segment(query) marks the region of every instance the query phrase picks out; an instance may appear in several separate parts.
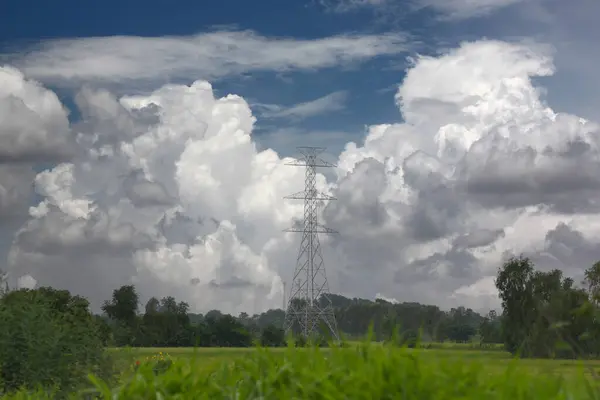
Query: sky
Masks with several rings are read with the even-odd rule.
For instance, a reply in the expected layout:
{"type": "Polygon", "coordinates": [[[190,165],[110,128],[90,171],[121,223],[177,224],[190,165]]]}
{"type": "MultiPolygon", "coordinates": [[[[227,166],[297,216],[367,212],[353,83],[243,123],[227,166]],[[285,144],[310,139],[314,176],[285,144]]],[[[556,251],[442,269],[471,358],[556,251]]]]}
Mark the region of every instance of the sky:
{"type": "Polygon", "coordinates": [[[126,0],[89,4],[68,0],[50,2],[3,0],[0,18],[0,266],[12,287],[52,286],[87,296],[95,309],[121,284],[136,284],[142,300],[171,295],[189,303],[193,311],[256,312],[282,305],[284,284],[292,279],[300,237],[282,231],[303,216],[302,204],[282,198],[303,189],[304,171],[285,165],[297,157],[296,146],[326,146],[323,158],[337,166],[319,175],[318,188],[338,199],[322,205],[320,219],[341,235],[321,238],[330,290],[348,296],[422,302],[448,308],[463,305],[481,311],[500,307],[493,276],[510,255],[527,255],[543,270],[559,268],[579,282],[585,269],[599,259],[600,217],[598,166],[600,162],[600,82],[597,71],[600,4],[592,0],[335,0],[176,2],[126,0]]]}

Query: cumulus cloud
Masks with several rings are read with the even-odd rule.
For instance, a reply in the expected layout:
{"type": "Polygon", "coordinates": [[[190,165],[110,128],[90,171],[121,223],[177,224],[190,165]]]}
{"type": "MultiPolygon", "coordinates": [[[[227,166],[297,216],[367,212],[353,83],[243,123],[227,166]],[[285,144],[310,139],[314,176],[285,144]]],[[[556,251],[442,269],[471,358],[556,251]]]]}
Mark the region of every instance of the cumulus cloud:
{"type": "MultiPolygon", "coordinates": [[[[321,239],[332,292],[355,296],[435,303],[446,307],[464,305],[479,309],[499,306],[492,283],[497,268],[507,254],[524,253],[537,257],[542,268],[560,267],[577,279],[586,265],[600,257],[593,244],[600,236],[597,199],[600,186],[591,171],[599,168],[599,127],[596,123],[552,110],[544,101],[544,91],[534,85],[533,78],[553,75],[552,53],[544,46],[482,41],[464,44],[439,56],[415,58],[394,99],[405,122],[370,126],[362,143],[349,142],[340,155],[332,178],[318,174],[318,189],[338,198],[322,208],[322,222],[342,234],[321,239]]],[[[291,279],[299,238],[281,232],[303,214],[302,204],[284,200],[283,196],[303,189],[304,171],[284,165],[290,160],[257,145],[252,133],[256,121],[247,103],[235,94],[216,99],[208,81],[195,81],[191,86],[167,85],[148,95],[116,97],[107,92],[83,89],[76,98],[83,119],[71,127],[84,154],[36,175],[35,190],[43,199],[29,210],[30,218],[17,233],[9,255],[9,274],[23,284],[50,284],[87,295],[97,307],[119,285],[136,282],[144,298],[171,294],[190,303],[193,310],[221,309],[226,312],[257,311],[281,305],[283,281],[291,279]]]]}
{"type": "Polygon", "coordinates": [[[0,235],[8,239],[0,241],[0,252],[4,253],[10,242],[11,233],[21,225],[28,216],[28,207],[33,198],[32,186],[36,174],[33,168],[35,164],[61,161],[70,159],[75,153],[74,136],[69,126],[68,113],[55,94],[44,88],[37,82],[26,79],[20,71],[8,66],[0,66],[0,235]]]}
{"type": "Polygon", "coordinates": [[[67,112],[54,92],[45,89],[35,82],[25,79],[21,72],[13,68],[0,66],[0,163],[15,162],[45,162],[65,159],[72,155],[73,150],[67,112]]]}
{"type": "Polygon", "coordinates": [[[69,163],[62,163],[38,174],[35,180],[36,191],[44,200],[30,209],[31,218],[17,234],[8,258],[11,276],[29,275],[39,283],[62,287],[85,294],[97,305],[110,295],[111,290],[124,283],[137,282],[144,296],[174,294],[191,303],[194,308],[217,307],[232,311],[249,304],[262,310],[281,290],[279,272],[263,253],[266,244],[278,239],[284,247],[289,241],[279,233],[301,209],[301,205],[284,203],[283,195],[302,186],[303,172],[288,168],[273,150],[257,151],[250,135],[254,119],[246,102],[235,95],[215,100],[211,85],[199,80],[191,86],[166,86],[146,97],[124,97],[117,99],[106,93],[85,89],[76,97],[85,119],[76,125],[79,140],[87,145],[87,155],[69,163]]]}
{"type": "MultiPolygon", "coordinates": [[[[257,145],[262,149],[272,148],[277,150],[280,155],[291,156],[297,156],[297,147],[309,143],[313,146],[326,148],[325,152],[320,156],[325,160],[336,164],[338,155],[340,154],[348,140],[352,138],[360,139],[363,135],[363,130],[353,132],[343,131],[330,131],[312,130],[294,127],[286,128],[267,127],[262,128],[257,138],[257,145]]],[[[333,172],[324,169],[323,173],[333,172]]]]}
{"type": "MultiPolygon", "coordinates": [[[[350,142],[340,157],[339,190],[343,194],[344,181],[352,179],[351,187],[366,187],[369,195],[339,196],[341,202],[328,205],[324,215],[345,231],[344,226],[354,226],[355,231],[336,242],[336,251],[343,252],[347,265],[342,280],[351,286],[350,270],[356,270],[365,280],[369,269],[379,291],[399,299],[415,299],[440,303],[439,297],[447,299],[445,304],[466,304],[474,307],[499,305],[489,282],[507,253],[543,252],[545,235],[561,223],[570,224],[577,219],[588,220],[598,212],[596,199],[598,190],[593,171],[598,170],[599,125],[568,114],[556,113],[545,104],[542,90],[533,85],[532,78],[551,75],[554,71],[550,50],[544,46],[513,44],[495,41],[468,42],[440,57],[416,57],[395,98],[406,123],[371,127],[362,147],[350,142]]],[[[540,265],[544,268],[560,266],[569,274],[580,276],[581,270],[595,255],[577,261],[578,255],[575,251],[569,259],[540,265]]],[[[584,234],[596,236],[597,226],[585,224],[584,234]]],[[[355,284],[351,291],[368,292],[355,284]]]]}
{"type": "Polygon", "coordinates": [[[267,70],[274,71],[309,70],[365,61],[377,56],[398,54],[407,50],[408,43],[404,34],[360,35],[343,35],[314,40],[300,40],[289,38],[268,38],[250,31],[219,31],[188,36],[156,37],[115,36],[105,37],[48,40],[17,54],[3,57],[29,76],[45,81],[69,85],[92,81],[106,84],[120,82],[151,82],[189,78],[215,79],[230,75],[267,70]]]}

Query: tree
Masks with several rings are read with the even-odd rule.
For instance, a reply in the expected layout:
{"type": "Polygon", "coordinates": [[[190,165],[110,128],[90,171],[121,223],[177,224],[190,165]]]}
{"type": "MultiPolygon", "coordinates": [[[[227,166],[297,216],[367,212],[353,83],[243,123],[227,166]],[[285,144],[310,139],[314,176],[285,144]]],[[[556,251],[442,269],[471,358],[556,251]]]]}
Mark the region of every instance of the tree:
{"type": "Polygon", "coordinates": [[[481,323],[479,327],[479,333],[481,336],[481,342],[487,344],[498,343],[502,343],[502,339],[501,320],[497,315],[496,310],[491,310],[481,323]]]}
{"type": "Polygon", "coordinates": [[[584,283],[587,287],[588,292],[590,297],[590,300],[597,305],[600,303],[600,261],[595,263],[592,267],[586,270],[584,274],[584,283]]]}
{"type": "Polygon", "coordinates": [[[111,301],[105,301],[102,307],[102,311],[108,316],[113,323],[113,335],[116,345],[134,345],[138,332],[138,319],[137,314],[139,298],[134,285],[126,285],[114,290],[111,301]]]}
{"type": "Polygon", "coordinates": [[[532,330],[532,326],[535,321],[535,302],[533,296],[532,280],[534,271],[533,264],[529,258],[523,257],[512,257],[499,269],[495,284],[498,290],[502,305],[503,310],[502,331],[503,339],[506,349],[513,354],[521,350],[527,343],[528,334],[532,330]]]}
{"type": "Polygon", "coordinates": [[[261,345],[267,347],[277,347],[284,346],[286,343],[284,330],[273,325],[269,325],[264,328],[261,334],[260,341],[261,345]]]}
{"type": "Polygon", "coordinates": [[[196,337],[200,346],[236,347],[249,347],[252,343],[252,336],[245,326],[238,320],[234,317],[228,314],[212,313],[208,313],[202,324],[196,327],[196,337]]]}
{"type": "Polygon", "coordinates": [[[148,300],[148,301],[145,306],[145,313],[146,315],[150,315],[155,314],[159,312],[160,302],[157,298],[153,297],[148,300]]]}
{"type": "Polygon", "coordinates": [[[502,302],[503,310],[502,329],[505,346],[510,352],[530,357],[553,357],[570,358],[597,353],[596,339],[590,333],[594,327],[594,311],[597,307],[590,302],[596,287],[594,281],[596,275],[594,267],[586,272],[591,296],[584,289],[576,288],[572,279],[564,276],[560,270],[553,270],[545,272],[535,270],[533,264],[528,258],[511,258],[499,271],[496,283],[502,302]]]}
{"type": "Polygon", "coordinates": [[[113,291],[112,299],[111,301],[107,301],[103,304],[102,309],[111,319],[121,322],[127,325],[133,325],[137,315],[139,298],[135,288],[133,285],[125,285],[113,291]]]}
{"type": "Polygon", "coordinates": [[[57,386],[61,392],[67,392],[78,388],[87,383],[87,374],[91,372],[107,378],[111,373],[110,361],[104,351],[104,347],[97,322],[89,310],[87,300],[78,296],[73,296],[67,291],[48,288],[42,288],[34,290],[24,289],[10,292],[0,299],[0,382],[6,392],[25,387],[29,388],[57,386]]]}
{"type": "Polygon", "coordinates": [[[139,345],[150,347],[154,346],[163,347],[188,346],[193,345],[193,331],[191,327],[190,318],[188,314],[189,306],[186,302],[178,302],[172,297],[166,297],[160,300],[153,297],[147,303],[145,307],[146,311],[142,318],[142,322],[140,328],[140,337],[138,340],[139,345]]]}

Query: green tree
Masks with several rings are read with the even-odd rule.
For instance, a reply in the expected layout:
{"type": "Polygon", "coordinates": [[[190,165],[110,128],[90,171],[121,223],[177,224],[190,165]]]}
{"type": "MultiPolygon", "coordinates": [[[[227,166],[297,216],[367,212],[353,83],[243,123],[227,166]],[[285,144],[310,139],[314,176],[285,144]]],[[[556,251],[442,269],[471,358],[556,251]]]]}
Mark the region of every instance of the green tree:
{"type": "Polygon", "coordinates": [[[488,344],[492,344],[502,343],[502,339],[501,320],[498,316],[495,310],[491,310],[485,318],[481,321],[479,328],[479,334],[481,335],[481,339],[482,343],[488,344]]]}
{"type": "Polygon", "coordinates": [[[596,262],[593,266],[586,270],[584,274],[584,284],[586,285],[589,295],[590,299],[594,304],[598,305],[600,302],[600,262],[596,262]]]}
{"type": "Polygon", "coordinates": [[[81,387],[87,383],[87,374],[91,372],[108,378],[110,374],[110,362],[105,352],[97,322],[89,310],[87,300],[78,296],[73,296],[67,291],[48,288],[41,288],[34,290],[24,289],[10,292],[0,299],[0,368],[0,382],[4,391],[11,391],[22,387],[31,388],[39,386],[47,388],[53,387],[64,393],[81,387]]]}
{"type": "Polygon", "coordinates": [[[138,327],[138,318],[137,314],[139,301],[139,297],[133,285],[126,285],[114,290],[110,301],[105,301],[102,307],[102,311],[109,317],[112,322],[113,337],[116,345],[120,346],[127,345],[135,345],[139,335],[138,327]]]}
{"type": "Polygon", "coordinates": [[[502,320],[502,334],[504,343],[507,350],[514,354],[523,350],[527,353],[528,337],[530,332],[532,331],[535,320],[536,307],[533,289],[533,282],[534,266],[530,259],[525,257],[513,257],[503,264],[499,271],[495,282],[502,304],[504,318],[502,320]]]}
{"type": "Polygon", "coordinates": [[[251,346],[253,340],[252,336],[245,326],[236,318],[228,314],[213,313],[209,312],[202,323],[196,329],[196,334],[198,345],[203,346],[232,347],[247,347],[251,346]]]}
{"type": "Polygon", "coordinates": [[[132,285],[126,285],[114,290],[111,301],[107,301],[103,304],[102,309],[111,319],[121,322],[127,325],[132,326],[135,322],[137,314],[139,302],[139,297],[134,286],[132,285]]]}
{"type": "MultiPolygon", "coordinates": [[[[523,356],[572,358],[594,353],[597,347],[589,330],[594,327],[594,305],[589,301],[590,295],[583,289],[575,287],[572,279],[564,276],[561,270],[553,270],[546,272],[536,271],[531,261],[525,258],[512,258],[500,269],[496,283],[503,304],[502,329],[505,347],[513,353],[518,353],[523,356]]],[[[594,273],[593,267],[586,275],[593,279],[594,273]]],[[[594,283],[589,283],[590,292],[594,293],[594,283]]]]}
{"type": "Polygon", "coordinates": [[[137,342],[143,346],[173,347],[182,346],[190,346],[194,344],[193,337],[193,331],[188,313],[189,305],[184,302],[177,302],[175,298],[171,297],[166,297],[160,300],[153,297],[147,303],[145,307],[145,313],[142,318],[140,329],[140,337],[137,342]]]}
{"type": "Polygon", "coordinates": [[[261,333],[260,342],[262,346],[269,347],[278,347],[285,346],[286,343],[284,330],[280,328],[273,325],[269,325],[263,329],[261,333]]]}

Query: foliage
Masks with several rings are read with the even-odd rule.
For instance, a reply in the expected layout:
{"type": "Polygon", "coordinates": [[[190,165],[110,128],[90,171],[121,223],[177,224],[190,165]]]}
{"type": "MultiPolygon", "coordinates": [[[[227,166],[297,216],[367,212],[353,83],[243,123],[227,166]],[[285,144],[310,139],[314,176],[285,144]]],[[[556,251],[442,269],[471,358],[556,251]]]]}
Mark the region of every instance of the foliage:
{"type": "Polygon", "coordinates": [[[269,325],[264,328],[261,334],[260,342],[262,346],[267,347],[278,347],[285,346],[286,342],[285,334],[284,330],[273,325],[269,325]]]}
{"type": "Polygon", "coordinates": [[[564,276],[560,270],[552,270],[547,272],[537,271],[530,259],[523,257],[515,257],[510,259],[499,269],[496,283],[502,303],[503,313],[501,320],[501,330],[506,349],[512,353],[527,357],[573,358],[595,356],[600,352],[599,330],[596,316],[598,309],[595,299],[598,286],[598,263],[586,272],[588,290],[574,286],[573,279],[564,276]]]}
{"type": "MultiPolygon", "coordinates": [[[[282,331],[285,314],[284,310],[271,310],[251,316],[243,312],[237,317],[212,310],[205,315],[190,313],[188,304],[169,296],[162,299],[152,298],[145,304],[143,315],[136,314],[137,294],[134,287],[128,285],[116,290],[111,300],[104,303],[104,320],[109,329],[103,336],[110,344],[119,346],[154,347],[181,347],[196,346],[247,347],[256,341],[273,346],[283,346],[282,331]]],[[[372,326],[374,340],[388,340],[395,326],[401,326],[408,332],[422,331],[422,341],[443,340],[467,343],[476,335],[485,318],[470,309],[459,307],[443,313],[437,306],[426,306],[416,303],[393,304],[382,300],[370,301],[362,299],[349,299],[343,296],[329,294],[333,304],[340,333],[349,338],[363,338],[372,326]]],[[[501,338],[497,335],[486,336],[487,344],[493,339],[501,342],[501,338]]],[[[316,341],[324,345],[328,335],[316,341]]],[[[500,330],[496,323],[493,329],[500,330]]],[[[298,339],[300,346],[306,345],[298,339]]]]}
{"type": "Polygon", "coordinates": [[[491,310],[481,323],[479,329],[480,338],[482,343],[487,344],[502,343],[503,342],[501,326],[502,328],[501,318],[497,314],[495,310],[491,310]]]}
{"type": "Polygon", "coordinates": [[[203,322],[196,327],[197,337],[197,345],[202,346],[231,347],[248,347],[252,345],[253,337],[245,326],[237,319],[230,315],[229,314],[214,316],[207,316],[203,322]]]}
{"type": "Polygon", "coordinates": [[[96,379],[96,388],[104,399],[132,399],[183,398],[206,399],[370,399],[467,399],[515,400],[574,399],[583,400],[600,398],[598,383],[585,377],[583,370],[568,378],[560,379],[553,375],[534,372],[514,362],[491,373],[487,365],[458,359],[430,358],[422,351],[396,347],[364,344],[353,348],[334,348],[323,350],[315,347],[298,349],[290,346],[282,352],[266,349],[259,349],[249,352],[247,357],[239,358],[208,368],[201,357],[190,360],[176,360],[164,374],[155,374],[151,365],[142,365],[134,376],[118,388],[112,389],[101,381],[96,379]]]}
{"type": "Polygon", "coordinates": [[[161,346],[173,347],[182,345],[187,346],[192,345],[193,332],[188,313],[189,305],[184,302],[178,302],[172,297],[167,297],[160,300],[152,297],[146,304],[145,311],[140,324],[140,337],[136,344],[146,347],[155,346],[163,347],[161,346]]]}
{"type": "Polygon", "coordinates": [[[111,372],[111,364],[105,353],[97,321],[88,309],[88,301],[82,297],[70,295],[68,291],[41,288],[34,290],[25,289],[9,292],[0,299],[0,368],[0,383],[2,391],[10,392],[22,387],[33,388],[40,386],[47,388],[54,387],[60,392],[73,390],[87,381],[87,372],[93,372],[107,378],[111,372]]]}
{"type": "Polygon", "coordinates": [[[113,339],[117,345],[135,345],[135,338],[140,336],[138,333],[138,319],[137,314],[139,298],[134,285],[125,285],[113,291],[112,299],[109,301],[105,301],[102,307],[102,311],[107,315],[112,324],[113,339]]]}

